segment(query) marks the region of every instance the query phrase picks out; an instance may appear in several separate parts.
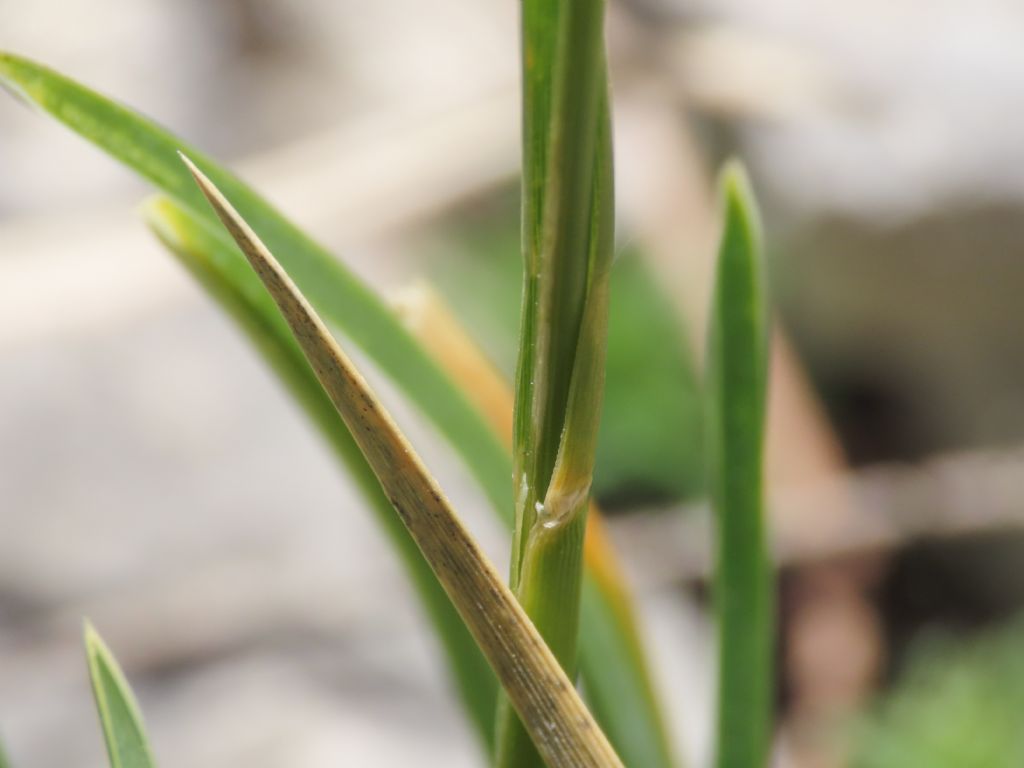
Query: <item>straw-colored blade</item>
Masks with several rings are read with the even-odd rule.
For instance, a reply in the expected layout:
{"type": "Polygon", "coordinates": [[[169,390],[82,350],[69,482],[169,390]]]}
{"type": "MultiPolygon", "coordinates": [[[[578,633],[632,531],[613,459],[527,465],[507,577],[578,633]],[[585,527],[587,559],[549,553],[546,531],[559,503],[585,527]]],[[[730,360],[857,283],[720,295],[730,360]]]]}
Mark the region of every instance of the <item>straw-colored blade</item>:
{"type": "Polygon", "coordinates": [[[550,768],[622,765],[569,680],[512,595],[461,523],[426,468],[340,347],[272,255],[211,182],[183,156],[207,198],[275,300],[323,386],[352,433],[395,508],[491,664],[550,768]]]}
{"type": "Polygon", "coordinates": [[[115,658],[94,628],[87,621],[84,632],[84,639],[92,688],[108,752],[111,768],[154,768],[156,764],[151,751],[145,731],[141,714],[132,692],[115,658]]]}
{"type": "Polygon", "coordinates": [[[498,688],[494,675],[422,555],[382,491],[376,477],[313,372],[276,305],[246,261],[239,255],[233,241],[226,242],[219,221],[210,223],[165,195],[154,196],[142,207],[143,216],[159,239],[229,316],[234,319],[328,443],[394,547],[425,612],[434,627],[459,697],[485,748],[492,749],[494,733],[494,703],[498,688]]]}

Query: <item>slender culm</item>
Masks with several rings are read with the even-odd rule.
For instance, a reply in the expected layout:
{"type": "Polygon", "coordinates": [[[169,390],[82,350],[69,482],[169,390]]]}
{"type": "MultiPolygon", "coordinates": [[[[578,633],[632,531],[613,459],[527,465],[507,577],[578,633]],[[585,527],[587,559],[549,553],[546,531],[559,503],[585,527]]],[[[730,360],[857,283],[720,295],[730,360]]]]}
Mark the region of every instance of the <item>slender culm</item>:
{"type": "MultiPolygon", "coordinates": [[[[516,515],[510,581],[519,600],[569,675],[575,673],[582,581],[582,555],[604,375],[609,271],[613,238],[612,160],[603,35],[604,0],[562,3],[528,0],[522,4],[523,130],[523,223],[524,285],[514,424],[514,484],[516,515]]],[[[542,765],[521,724],[503,701],[499,706],[497,764],[503,768],[525,768],[542,765]]]]}

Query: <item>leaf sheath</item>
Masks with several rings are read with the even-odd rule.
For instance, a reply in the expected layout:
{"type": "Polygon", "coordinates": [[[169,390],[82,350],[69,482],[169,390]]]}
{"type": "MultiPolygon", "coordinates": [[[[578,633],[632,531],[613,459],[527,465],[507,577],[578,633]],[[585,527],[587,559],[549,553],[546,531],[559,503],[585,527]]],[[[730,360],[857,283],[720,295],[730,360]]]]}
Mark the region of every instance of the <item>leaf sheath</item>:
{"type": "MultiPolygon", "coordinates": [[[[516,514],[510,581],[521,603],[570,675],[575,674],[581,598],[583,545],[603,391],[609,280],[614,218],[610,125],[603,43],[604,0],[556,4],[527,0],[522,7],[524,122],[523,242],[524,290],[514,417],[514,483],[516,514]]],[[[499,706],[497,764],[502,768],[528,768],[539,765],[538,756],[507,706],[499,706]]]]}

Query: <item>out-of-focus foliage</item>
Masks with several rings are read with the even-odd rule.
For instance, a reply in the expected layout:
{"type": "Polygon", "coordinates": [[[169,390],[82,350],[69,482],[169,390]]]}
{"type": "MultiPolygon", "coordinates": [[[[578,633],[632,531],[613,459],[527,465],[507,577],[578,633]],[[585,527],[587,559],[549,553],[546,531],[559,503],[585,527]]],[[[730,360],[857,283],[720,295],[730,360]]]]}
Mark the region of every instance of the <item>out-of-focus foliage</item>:
{"type": "Polygon", "coordinates": [[[597,463],[598,493],[611,498],[622,495],[685,498],[701,491],[703,483],[700,394],[692,355],[681,322],[637,251],[626,251],[613,268],[605,403],[597,463]]]}
{"type": "Polygon", "coordinates": [[[892,692],[854,727],[854,768],[1018,768],[1024,765],[1024,619],[1018,619],[1009,625],[966,642],[932,638],[919,644],[892,692]]]}

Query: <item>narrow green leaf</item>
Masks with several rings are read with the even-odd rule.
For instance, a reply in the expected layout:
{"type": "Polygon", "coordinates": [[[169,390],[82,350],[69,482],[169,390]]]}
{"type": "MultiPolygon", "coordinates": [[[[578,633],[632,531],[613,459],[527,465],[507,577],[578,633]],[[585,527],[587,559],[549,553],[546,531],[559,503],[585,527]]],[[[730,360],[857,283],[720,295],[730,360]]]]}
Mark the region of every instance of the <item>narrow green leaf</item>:
{"type": "Polygon", "coordinates": [[[762,484],[767,352],[767,311],[758,216],[746,176],[738,164],[729,164],[721,176],[725,226],[719,252],[708,348],[708,409],[707,416],[710,484],[716,523],[716,567],[714,588],[719,640],[719,668],[716,764],[719,768],[763,768],[768,765],[771,737],[773,680],[772,647],[774,603],[771,569],[766,539],[762,484]]]}
{"type": "Polygon", "coordinates": [[[2,742],[0,742],[0,768],[11,768],[11,765],[7,757],[7,755],[2,742]]]}
{"type": "MultiPolygon", "coordinates": [[[[453,444],[503,520],[511,526],[514,517],[509,485],[512,470],[509,454],[476,410],[400,324],[388,308],[369,289],[241,181],[151,121],[45,67],[14,55],[0,53],[0,81],[164,190],[188,213],[214,226],[218,224],[174,154],[179,147],[190,153],[197,163],[236,202],[240,211],[277,254],[316,308],[367,353],[453,444]]],[[[619,638],[623,647],[630,646],[636,627],[624,624],[610,627],[595,626],[582,633],[586,683],[591,692],[602,690],[608,727],[618,731],[617,719],[627,720],[630,714],[657,710],[652,700],[645,700],[643,692],[651,687],[643,664],[626,666],[631,685],[622,689],[623,669],[612,670],[596,649],[587,650],[590,634],[619,638]]],[[[583,622],[618,621],[629,613],[616,609],[605,578],[592,578],[600,606],[584,613],[583,622]]],[[[222,273],[234,282],[239,268],[248,269],[244,257],[219,228],[211,232],[224,243],[222,273]]],[[[645,743],[658,743],[664,731],[660,722],[648,719],[645,743]]],[[[627,755],[631,764],[656,766],[627,755]]],[[[616,744],[626,744],[631,739],[616,739],[616,744]]],[[[592,572],[602,563],[590,563],[592,572]]]]}
{"type": "Polygon", "coordinates": [[[483,651],[550,768],[616,767],[622,764],[549,649],[500,577],[461,523],[423,463],[307,301],[261,241],[211,182],[186,159],[196,181],[276,302],[318,378],[380,482],[381,486],[483,651]]]}
{"type": "Polygon", "coordinates": [[[92,687],[100,721],[103,730],[111,768],[152,768],[156,765],[147,739],[141,714],[133,694],[120,668],[112,654],[91,624],[85,622],[84,639],[92,687]]]}
{"type": "Polygon", "coordinates": [[[487,663],[400,519],[398,518],[354,440],[319,383],[277,307],[252,269],[243,263],[244,271],[238,273],[233,245],[229,250],[222,240],[213,236],[207,223],[165,196],[154,196],[143,207],[144,216],[158,237],[227,313],[232,316],[275,371],[341,460],[394,546],[443,645],[447,661],[463,705],[485,745],[491,747],[493,740],[493,704],[498,685],[487,663]]]}

